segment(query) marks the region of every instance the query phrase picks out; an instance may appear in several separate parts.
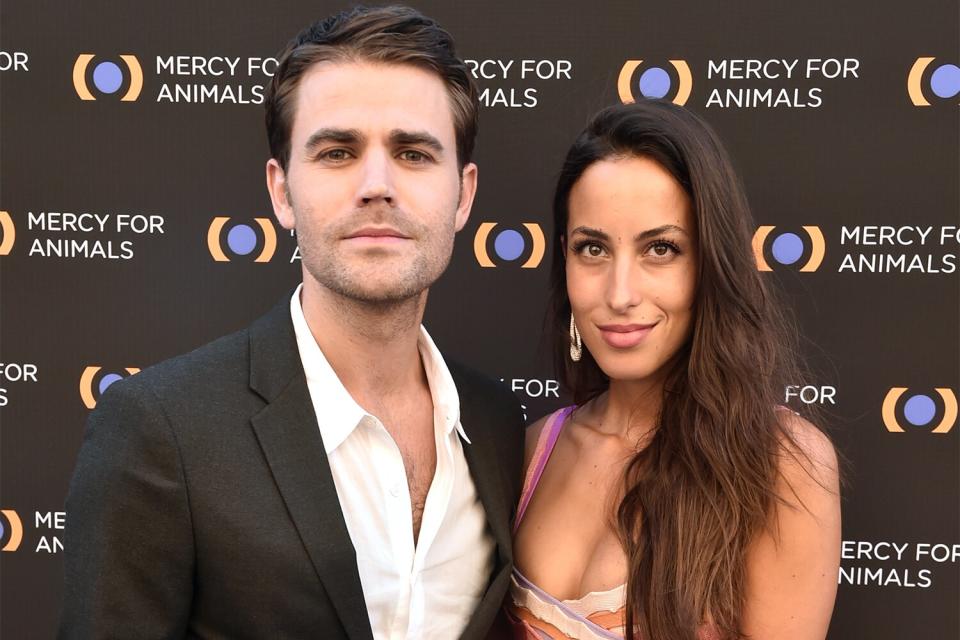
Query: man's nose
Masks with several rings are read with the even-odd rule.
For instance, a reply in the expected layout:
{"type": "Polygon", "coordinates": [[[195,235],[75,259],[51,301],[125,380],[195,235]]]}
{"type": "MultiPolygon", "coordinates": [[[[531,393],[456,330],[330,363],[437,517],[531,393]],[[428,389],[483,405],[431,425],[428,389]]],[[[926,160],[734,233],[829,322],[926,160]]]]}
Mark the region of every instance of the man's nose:
{"type": "Polygon", "coordinates": [[[358,193],[358,199],[362,205],[374,204],[378,202],[384,202],[392,206],[395,198],[393,178],[393,170],[389,154],[381,150],[371,150],[363,157],[361,181],[358,193]]]}

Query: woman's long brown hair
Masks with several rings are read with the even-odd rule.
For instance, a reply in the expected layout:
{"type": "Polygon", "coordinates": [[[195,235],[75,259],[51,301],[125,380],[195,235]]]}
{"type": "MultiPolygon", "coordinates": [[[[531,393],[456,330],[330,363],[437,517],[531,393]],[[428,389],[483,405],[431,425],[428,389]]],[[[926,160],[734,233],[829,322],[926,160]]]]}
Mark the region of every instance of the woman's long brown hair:
{"type": "Polygon", "coordinates": [[[689,196],[695,221],[699,252],[695,318],[689,339],[674,359],[667,374],[657,426],[651,441],[629,461],[616,524],[628,561],[626,639],[693,640],[700,625],[708,621],[724,640],[743,637],[741,621],[746,589],[745,557],[749,545],[771,522],[777,500],[778,459],[794,450],[794,440],[775,415],[786,383],[799,384],[795,332],[759,274],[751,246],[753,224],[744,192],[723,146],[709,126],[689,111],[667,102],[649,101],[607,108],[595,116],[570,149],[559,177],[554,203],[554,253],[549,321],[561,379],[580,405],[606,390],[609,380],[585,348],[581,362],[569,361],[569,310],[562,239],[567,230],[569,192],[588,166],[605,159],[635,156],[652,159],[669,171],[689,196]]]}

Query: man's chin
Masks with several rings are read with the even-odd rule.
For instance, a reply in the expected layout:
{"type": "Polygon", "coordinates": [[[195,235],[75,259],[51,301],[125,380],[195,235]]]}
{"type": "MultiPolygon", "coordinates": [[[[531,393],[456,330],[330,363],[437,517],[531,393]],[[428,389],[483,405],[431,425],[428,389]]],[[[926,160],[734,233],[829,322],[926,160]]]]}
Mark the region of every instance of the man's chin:
{"type": "Polygon", "coordinates": [[[383,305],[401,303],[417,299],[427,290],[443,271],[424,263],[411,264],[398,261],[385,260],[373,267],[368,264],[358,268],[353,268],[341,262],[339,269],[324,269],[327,265],[317,266],[304,262],[305,270],[318,285],[343,298],[362,303],[383,305]]]}
{"type": "Polygon", "coordinates": [[[326,287],[343,298],[360,303],[374,305],[394,305],[416,300],[428,289],[430,283],[416,282],[378,282],[369,280],[365,281],[342,282],[344,281],[326,283],[326,287]]]}

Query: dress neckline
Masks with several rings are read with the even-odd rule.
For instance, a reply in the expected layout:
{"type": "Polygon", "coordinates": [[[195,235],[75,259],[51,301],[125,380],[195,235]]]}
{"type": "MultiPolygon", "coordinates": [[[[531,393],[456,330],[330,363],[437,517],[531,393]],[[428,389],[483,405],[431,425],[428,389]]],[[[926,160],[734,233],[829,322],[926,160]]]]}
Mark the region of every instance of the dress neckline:
{"type": "MultiPolygon", "coordinates": [[[[571,604],[577,601],[560,600],[545,591],[527,578],[518,568],[514,565],[513,576],[516,585],[531,592],[533,596],[554,607],[564,616],[585,626],[598,636],[608,640],[622,640],[623,636],[616,634],[592,621],[580,612],[575,610],[571,604]]],[[[617,611],[622,611],[625,605],[620,605],[617,611]]]]}
{"type": "MultiPolygon", "coordinates": [[[[555,412],[549,416],[540,435],[526,475],[523,491],[514,526],[514,534],[517,530],[554,449],[562,429],[568,419],[577,406],[571,405],[555,412]]],[[[546,592],[523,574],[515,563],[514,571],[523,581],[532,587],[535,591],[548,597],[555,602],[567,605],[580,603],[588,597],[609,595],[617,591],[626,589],[626,582],[605,591],[590,591],[574,599],[561,600],[546,592]]]]}
{"type": "Polygon", "coordinates": [[[566,605],[575,605],[582,604],[584,600],[594,596],[606,596],[611,595],[619,591],[625,591],[627,584],[623,583],[607,590],[599,591],[590,591],[574,599],[560,599],[548,592],[528,578],[514,565],[514,572],[526,583],[530,586],[535,588],[538,593],[549,596],[551,600],[566,605]]]}

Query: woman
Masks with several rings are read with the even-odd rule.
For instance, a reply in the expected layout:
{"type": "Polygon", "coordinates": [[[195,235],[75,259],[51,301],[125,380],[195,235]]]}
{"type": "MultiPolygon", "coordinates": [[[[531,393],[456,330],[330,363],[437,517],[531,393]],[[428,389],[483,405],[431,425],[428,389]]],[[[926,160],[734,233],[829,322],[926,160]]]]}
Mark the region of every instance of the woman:
{"type": "Polygon", "coordinates": [[[670,103],[652,101],[606,109],[597,115],[575,142],[561,171],[554,203],[557,254],[552,269],[552,325],[562,357],[561,376],[578,403],[532,424],[527,436],[526,479],[515,531],[515,571],[506,609],[520,638],[618,638],[656,640],[755,638],[785,640],[824,639],[835,599],[840,547],[840,518],[837,461],[830,442],[815,425],[779,405],[785,384],[799,380],[782,317],[756,267],[751,247],[752,224],[743,191],[715,134],[698,117],[670,103]]]}

